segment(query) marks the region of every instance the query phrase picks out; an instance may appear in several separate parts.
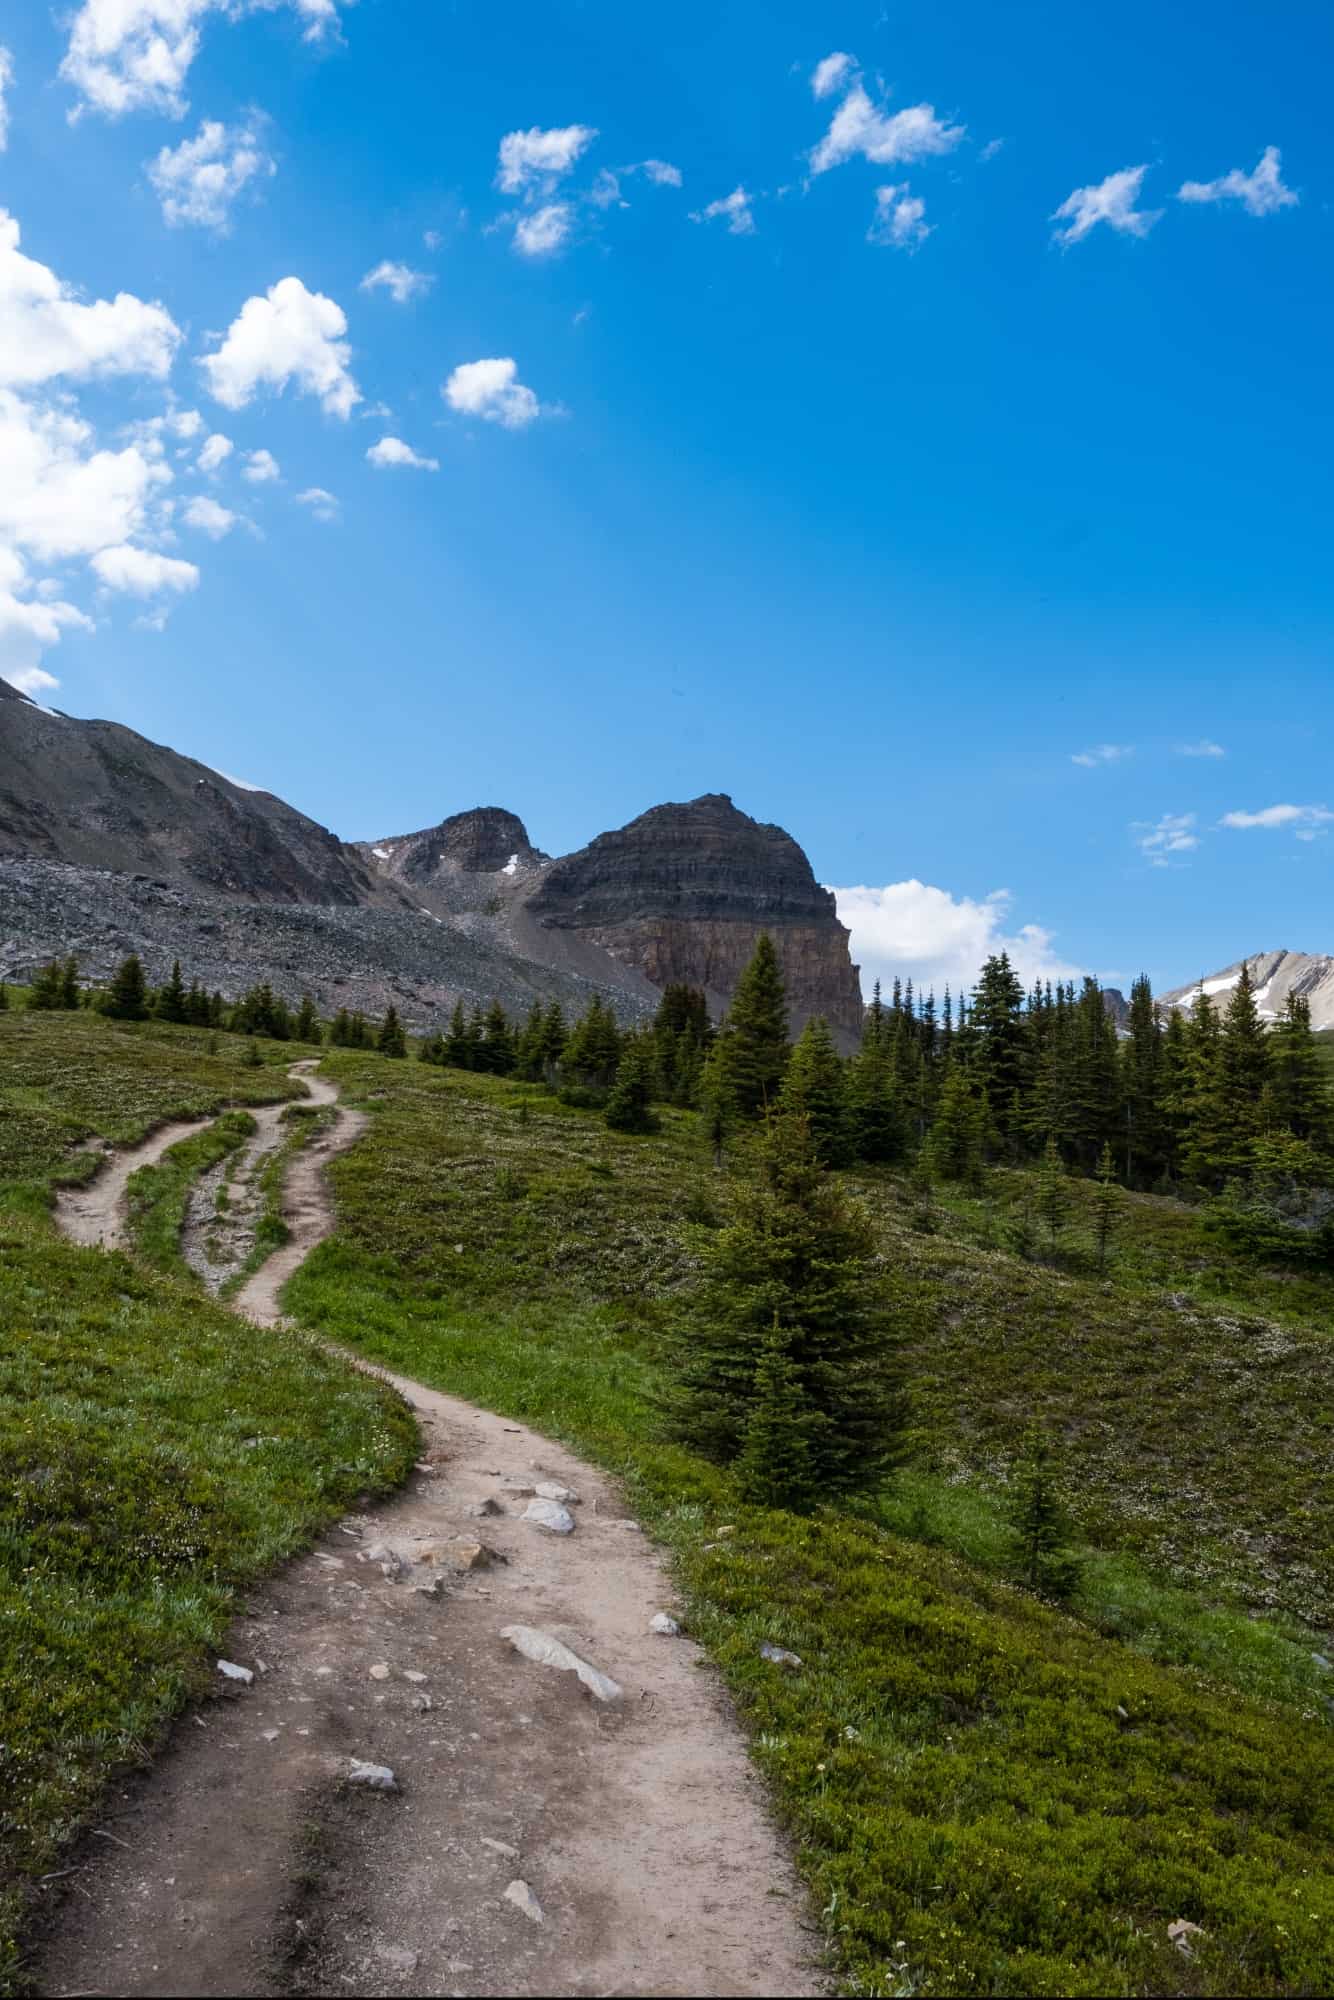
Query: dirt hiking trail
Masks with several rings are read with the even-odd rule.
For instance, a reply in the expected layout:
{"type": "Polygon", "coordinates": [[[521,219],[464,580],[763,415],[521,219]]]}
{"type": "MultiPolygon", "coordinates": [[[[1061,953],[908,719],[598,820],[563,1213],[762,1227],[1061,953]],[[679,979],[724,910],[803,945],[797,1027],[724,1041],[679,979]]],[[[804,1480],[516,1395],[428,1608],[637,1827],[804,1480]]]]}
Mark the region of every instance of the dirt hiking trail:
{"type": "MultiPolygon", "coordinates": [[[[663,1566],[608,1479],[530,1430],[393,1375],[422,1429],[422,1458],[405,1494],[343,1524],[252,1592],[222,1656],[254,1679],[218,1678],[217,1697],[181,1719],[154,1766],[113,1790],[97,1835],[72,1857],[79,1866],[35,1968],[44,1995],[805,1995],[825,1992],[818,1938],[721,1683],[689,1637],[651,1633],[649,1620],[672,1604],[663,1566]],[[532,1661],[500,1632],[535,1627],[620,1684],[617,1698],[598,1700],[574,1673],[532,1661]],[[539,1484],[568,1489],[573,1532],[553,1533],[523,1517],[539,1484]],[[393,1771],[392,1791],[352,1779],[353,1760],[393,1771]]],[[[279,1327],[278,1290],[333,1223],[322,1163],[364,1130],[364,1117],[339,1106],[334,1124],[293,1159],[285,1190],[291,1239],[249,1280],[233,1304],[260,1323],[279,1327]]],[[[113,1241],[125,1178],[149,1156],[136,1148],[81,1197],[102,1194],[98,1241],[113,1241]]],[[[335,1103],[336,1090],[297,1064],[316,1102],[335,1103]]],[[[62,1228],[92,1215],[60,1205],[62,1228]]]]}

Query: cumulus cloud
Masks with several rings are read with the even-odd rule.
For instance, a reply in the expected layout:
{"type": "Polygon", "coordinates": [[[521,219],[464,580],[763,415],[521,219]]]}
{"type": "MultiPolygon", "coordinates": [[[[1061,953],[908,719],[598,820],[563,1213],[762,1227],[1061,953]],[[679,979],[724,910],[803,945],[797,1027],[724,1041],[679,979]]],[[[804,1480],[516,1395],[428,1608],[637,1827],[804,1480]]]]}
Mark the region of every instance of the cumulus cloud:
{"type": "Polygon", "coordinates": [[[690,219],[703,224],[716,219],[725,219],[729,234],[748,235],[755,232],[755,224],[751,205],[753,198],[742,186],[738,186],[730,195],[715,200],[699,211],[691,212],[690,219]]]}
{"type": "Polygon", "coordinates": [[[309,291],[301,280],[291,275],[274,284],[265,295],[248,298],[217,351],[202,358],[201,364],[214,397],[228,408],[238,409],[248,404],[262,386],[281,392],[290,382],[303,392],[318,396],[326,412],[346,420],[361,394],[350,371],[350,350],[344,338],[348,326],[343,310],[327,295],[309,291]]]}
{"type": "Polygon", "coordinates": [[[1313,839],[1322,828],[1334,822],[1334,812],[1323,806],[1283,803],[1253,811],[1237,810],[1226,813],[1219,824],[1226,828],[1236,830],[1263,830],[1292,829],[1301,839],[1313,839]]]}
{"type": "Polygon", "coordinates": [[[534,392],[518,380],[516,362],[512,357],[477,360],[454,368],[441,391],[450,408],[462,414],[470,415],[514,429],[524,428],[541,414],[541,407],[534,392]]]}
{"type": "Polygon", "coordinates": [[[165,308],[122,292],[113,299],[85,303],[46,266],[20,253],[20,225],[10,213],[0,208],[0,384],[14,387],[38,385],[62,376],[78,379],[128,374],[162,378],[168,374],[182,335],[165,308]]]}
{"type": "Polygon", "coordinates": [[[812,73],[810,81],[812,93],[817,100],[823,99],[833,94],[849,80],[856,69],[855,57],[846,52],[839,51],[832,53],[821,60],[812,73]]]}
{"type": "Polygon", "coordinates": [[[6,48],[0,45],[0,152],[7,148],[9,115],[8,110],[8,94],[12,86],[14,73],[11,52],[6,48]]]}
{"type": "Polygon", "coordinates": [[[425,469],[438,472],[439,463],[436,459],[420,455],[401,439],[393,436],[385,436],[367,450],[365,456],[372,466],[382,469],[398,467],[425,469]]]}
{"type": "Polygon", "coordinates": [[[860,81],[851,86],[834,114],[827,133],[809,155],[811,173],[816,176],[859,156],[876,165],[906,164],[952,151],[965,136],[965,127],[948,124],[937,117],[933,106],[923,102],[890,115],[874,104],[860,81]]]}
{"type": "Polygon", "coordinates": [[[517,130],[505,135],[500,142],[496,185],[505,193],[520,194],[550,186],[570,172],[597,135],[596,128],[575,124],[562,128],[517,130]]]}
{"type": "MultiPolygon", "coordinates": [[[[85,0],[71,21],[68,48],[61,65],[61,75],[79,93],[82,105],[115,117],[136,110],[150,110],[176,117],[182,116],[188,107],[183,85],[200,46],[202,25],[210,15],[229,20],[284,4],[282,0],[85,0]]],[[[305,40],[315,41],[337,31],[339,0],[287,0],[303,26],[305,40]]]]}
{"type": "Polygon", "coordinates": [[[651,183],[655,185],[679,188],[683,185],[683,175],[680,169],[671,163],[657,159],[647,159],[642,164],[642,170],[651,183]]]}
{"type": "Polygon", "coordinates": [[[1217,759],[1227,755],[1225,748],[1211,739],[1204,738],[1177,746],[1177,754],[1193,758],[1217,759]]]}
{"type": "Polygon", "coordinates": [[[192,440],[204,427],[203,418],[197,410],[173,410],[169,411],[165,419],[166,427],[178,438],[184,441],[192,440]]]}
{"type": "Polygon", "coordinates": [[[319,487],[310,487],[295,495],[297,503],[308,508],[316,519],[325,522],[332,522],[338,520],[340,508],[338,500],[331,492],[319,487]]]}
{"type": "Polygon", "coordinates": [[[8,390],[0,390],[0,540],[47,560],[89,555],[109,544],[122,542],[142,528],[150,501],[158,488],[171,482],[172,472],[149,443],[139,441],[119,451],[95,449],[92,427],[64,406],[34,406],[8,390]]]}
{"type": "Polygon", "coordinates": [[[569,237],[573,221],[573,211],[567,202],[547,203],[534,210],[521,214],[515,223],[514,234],[515,247],[523,256],[536,257],[551,254],[562,246],[569,237]]]}
{"type": "Polygon", "coordinates": [[[219,540],[228,534],[237,521],[238,515],[208,496],[196,496],[187,503],[183,517],[187,525],[205,534],[212,540],[219,540]]]}
{"type": "Polygon", "coordinates": [[[433,274],[418,271],[401,262],[383,260],[361,279],[359,288],[367,293],[380,289],[386,290],[397,304],[406,304],[429,289],[434,282],[433,274]]]}
{"type": "Polygon", "coordinates": [[[91,566],[104,587],[111,591],[147,598],[166,592],[180,594],[196,589],[201,573],[193,563],[128,544],[101,549],[92,559],[91,566]]]}
{"type": "Polygon", "coordinates": [[[885,186],[876,190],[876,210],[866,238],[874,244],[915,251],[931,232],[931,227],[924,222],[925,202],[919,197],[910,196],[907,183],[885,186]]]}
{"type": "Polygon", "coordinates": [[[1143,238],[1160,217],[1163,211],[1144,211],[1136,208],[1147,166],[1142,164],[1112,174],[1099,183],[1076,189],[1049,218],[1052,222],[1065,222],[1067,227],[1053,231],[1053,239],[1066,247],[1082,240],[1101,222],[1118,232],[1143,238]]]}
{"type": "Polygon", "coordinates": [[[1136,822],[1131,829],[1140,850],[1153,867],[1166,868],[1173,865],[1169,857],[1193,851],[1200,845],[1196,831],[1196,815],[1192,813],[1175,814],[1167,813],[1154,823],[1136,822]]]}
{"type": "Polygon", "coordinates": [[[1188,181],[1178,189],[1177,200],[1190,204],[1208,204],[1231,200],[1239,201],[1251,216],[1261,217],[1299,203],[1299,196],[1282,182],[1280,166],[1281,156],[1278,148],[1271,145],[1265,148],[1254,170],[1248,175],[1236,167],[1220,178],[1207,182],[1188,181]]]}
{"type": "Polygon", "coordinates": [[[199,470],[210,475],[218,470],[221,466],[233,453],[234,447],[232,440],[221,433],[213,433],[206,440],[198,456],[197,463],[199,470]]]}
{"type": "Polygon", "coordinates": [[[1038,979],[1066,980],[1080,976],[1081,969],[1055,952],[1052,932],[1034,923],[1007,929],[1012,898],[1001,889],[980,900],[952,895],[944,889],[911,879],[879,887],[859,886],[833,889],[840,919],[850,929],[852,957],[861,964],[864,990],[868,993],[877,976],[887,987],[895,976],[912,979],[918,991],[934,990],[940,999],[947,984],[955,995],[971,990],[986,958],[1005,950],[1026,986],[1038,979]]]}
{"type": "Polygon", "coordinates": [[[264,447],[246,453],[243,477],[252,484],[275,483],[281,476],[279,464],[273,454],[264,447]]]}
{"type": "Polygon", "coordinates": [[[219,121],[203,121],[195,138],[183,141],[174,148],[163,147],[147,167],[149,180],[161,203],[164,219],[170,226],[195,225],[224,233],[229,229],[232,205],[245,189],[273,176],[277,166],[262,142],[260,118],[252,117],[246,124],[230,127],[219,121]]]}
{"type": "Polygon", "coordinates": [[[1133,755],[1133,746],[1110,743],[1101,743],[1087,750],[1072,754],[1070,762],[1085,768],[1094,768],[1123,761],[1133,755]]]}
{"type": "Polygon", "coordinates": [[[73,605],[51,595],[33,596],[34,586],[18,553],[0,544],[0,676],[33,698],[60,685],[57,678],[38,664],[46,651],[59,643],[65,629],[93,630],[92,621],[73,605]]]}
{"type": "MultiPolygon", "coordinates": [[[[622,195],[619,175],[608,168],[602,168],[598,173],[586,197],[590,204],[600,209],[616,206],[624,207],[628,206],[622,195]]],[[[633,167],[620,169],[620,174],[625,175],[635,171],[633,167]]]]}

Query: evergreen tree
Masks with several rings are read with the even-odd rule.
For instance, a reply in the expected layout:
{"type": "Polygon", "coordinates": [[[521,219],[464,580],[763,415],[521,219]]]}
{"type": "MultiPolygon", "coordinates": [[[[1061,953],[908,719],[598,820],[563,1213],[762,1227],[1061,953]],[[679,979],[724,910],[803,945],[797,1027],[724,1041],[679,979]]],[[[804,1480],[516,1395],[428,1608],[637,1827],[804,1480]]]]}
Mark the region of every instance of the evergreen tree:
{"type": "Polygon", "coordinates": [[[449,1066],[466,1069],[471,1067],[471,1046],[463,1002],[458,1000],[453,1010],[448,1030],[444,1040],[444,1060],[449,1066]]]}
{"type": "Polygon", "coordinates": [[[132,953],[123,960],[115,972],[107,992],[103,1010],[112,1018],[135,1021],[146,1019],[148,1014],[148,990],[142,964],[137,954],[132,953]]]}
{"type": "Polygon", "coordinates": [[[485,1018],[481,1054],[482,1067],[489,1073],[500,1075],[508,1074],[513,1069],[515,1056],[514,1039],[505,1012],[498,999],[493,999],[485,1018]]]}
{"type": "Polygon", "coordinates": [[[331,1046],[342,1048],[351,1047],[351,1024],[347,1008],[339,1008],[331,1025],[329,1037],[331,1046]]]}
{"type": "Polygon", "coordinates": [[[354,1011],[350,1018],[348,1030],[348,1046],[355,1049],[366,1050],[372,1046],[372,1034],[368,1023],[361,1011],[354,1011]]]}
{"type": "Polygon", "coordinates": [[[608,1089],[614,1081],[621,1054],[621,1038],[611,1009],[596,995],[568,1039],[561,1061],[562,1072],[583,1086],[596,1089],[608,1089]]]}
{"type": "Polygon", "coordinates": [[[756,1118],[775,1103],[789,1056],[788,1014],[785,984],[773,940],[766,932],[760,936],[753,955],[737,985],[719,1037],[730,1094],[741,1117],[756,1118]]]}
{"type": "Polygon", "coordinates": [[[193,980],[187,996],[186,1005],[187,1020],[191,1026],[207,1028],[210,1024],[210,1005],[208,995],[197,980],[193,980]]]}
{"type": "Polygon", "coordinates": [[[1243,962],[1221,1024],[1218,1047],[1218,1125],[1212,1178],[1219,1180],[1248,1173],[1252,1163],[1252,1147],[1262,1130],[1261,1107],[1269,1077],[1269,1039],[1258,1014],[1248,963],[1243,962]]]}
{"type": "Polygon", "coordinates": [[[754,1505],[804,1512],[820,1496],[812,1462],[812,1429],[818,1415],[805,1405],[799,1374],[791,1356],[790,1341],[776,1312],[771,1326],[764,1337],[756,1367],[753,1399],[736,1468],[737,1488],[741,1499],[754,1505]]]}
{"type": "Polygon", "coordinates": [[[548,1082],[553,1081],[564,1056],[568,1035],[563,1009],[559,1002],[554,1001],[549,1004],[544,1020],[542,1047],[543,1075],[548,1082]]]}
{"type": "Polygon", "coordinates": [[[1121,1203],[1115,1180],[1115,1168],[1110,1144],[1105,1144],[1100,1158],[1097,1177],[1098,1185],[1093,1207],[1094,1233],[1100,1274],[1105,1273],[1109,1247],[1119,1219],[1121,1203]]]}
{"type": "Polygon", "coordinates": [[[187,998],[179,959],[173,961],[170,979],[158,991],[155,998],[154,1011],[159,1019],[176,1024],[184,1024],[187,1019],[187,998]]]}
{"type": "Polygon", "coordinates": [[[1019,1137],[1014,1120],[1031,1078],[1030,1049],[1023,1020],[1024,990],[1005,951],[986,960],[973,996],[970,1022],[978,1043],[980,1077],[1005,1139],[1016,1144],[1019,1137]]]}
{"type": "Polygon", "coordinates": [[[544,1074],[543,1046],[544,1038],[544,1011],[540,1002],[534,999],[522,1028],[515,1041],[513,1074],[519,1081],[540,1082],[544,1074]]]}
{"type": "Polygon", "coordinates": [[[436,1030],[426,1036],[422,1041],[418,1050],[418,1058],[420,1062],[443,1067],[445,1060],[445,1046],[443,1036],[436,1030]]]}
{"type": "Polygon", "coordinates": [[[405,1058],[407,1054],[406,1036],[395,1006],[390,1002],[376,1038],[376,1047],[379,1053],[385,1056],[398,1059],[405,1058]]]}
{"type": "Polygon", "coordinates": [[[1153,1185],[1168,1165],[1168,1149],[1163,1107],[1166,1095],[1164,1040],[1148,977],[1141,975],[1131,987],[1127,1038],[1121,1058],[1121,1120],[1124,1145],[1124,1176],[1128,1186],[1153,1185]]]}
{"type": "Polygon", "coordinates": [[[732,1086],[731,1078],[723,1053],[723,1042],[721,1038],[715,1041],[703,1063],[699,1091],[702,1126],[713,1155],[715,1169],[722,1170],[727,1142],[741,1120],[732,1086]]]}
{"type": "Polygon", "coordinates": [[[1188,1179],[1206,1187],[1221,1184],[1220,1162],[1227,1152],[1220,1068],[1220,1023],[1202,982],[1195,996],[1185,1034],[1185,1059],[1177,1110],[1181,1128],[1181,1166],[1188,1179]]]}
{"type": "Polygon", "coordinates": [[[628,1133],[649,1133],[658,1130],[659,1122],[651,1110],[653,1078],[653,1053],[650,1039],[640,1034],[627,1039],[618,1066],[614,1083],[604,1111],[605,1122],[612,1129],[628,1133]]]}
{"type": "Polygon", "coordinates": [[[77,1010],[80,1004],[79,971],[77,958],[72,953],[63,962],[61,969],[61,1006],[66,1010],[77,1010]]]}
{"type": "Polygon", "coordinates": [[[835,1047],[827,1022],[821,1016],[810,1019],[794,1047],[778,1092],[777,1105],[780,1112],[805,1118],[817,1156],[824,1166],[846,1166],[851,1156],[843,1065],[835,1047]]]}
{"type": "Polygon", "coordinates": [[[824,1497],[878,1484],[903,1455],[907,1408],[898,1345],[889,1315],[874,1230],[867,1215],[821,1167],[804,1119],[778,1115],[763,1138],[759,1178],[739,1193],[735,1220],[717,1236],[696,1318],[675,1346],[676,1378],[671,1413],[674,1434],[719,1461],[730,1464],[745,1447],[760,1392],[760,1360],[777,1324],[807,1424],[810,1489],[824,1497]]]}
{"type": "Polygon", "coordinates": [[[974,1089],[967,1071],[956,1061],[946,1073],[924,1157],[925,1170],[933,1179],[957,1180],[975,1186],[982,1175],[988,1119],[984,1098],[974,1089]]]}
{"type": "Polygon", "coordinates": [[[1016,1567],[1021,1581],[1030,1589],[1057,1602],[1066,1602],[1074,1595],[1079,1583],[1079,1564],[1070,1547],[1073,1532],[1057,1458],[1049,1439],[1039,1427],[1031,1426],[1025,1437],[1023,1452],[1016,1469],[1009,1510],[1015,1543],[1016,1567]]]}
{"type": "Polygon", "coordinates": [[[9,992],[7,984],[4,980],[0,979],[0,1012],[8,1011],[10,1006],[9,992]]]}
{"type": "Polygon", "coordinates": [[[256,1039],[252,1036],[247,1039],[245,1046],[245,1054],[243,1059],[246,1065],[252,1067],[262,1067],[263,1058],[256,1039]]]}
{"type": "Polygon", "coordinates": [[[882,1022],[877,1022],[873,1014],[857,1054],[849,1063],[846,1074],[846,1091],[849,1131],[853,1153],[860,1160],[884,1163],[901,1159],[906,1141],[903,1116],[897,1092],[891,1049],[882,1022]]]}
{"type": "Polygon", "coordinates": [[[1334,1119],[1325,1069],[1312,1031],[1309,1000],[1290,992],[1282,1018],[1273,1031],[1270,1044],[1270,1084],[1274,1120],[1278,1127],[1326,1152],[1334,1150],[1334,1119]]]}
{"type": "Polygon", "coordinates": [[[1050,1251],[1055,1254],[1060,1236],[1069,1220],[1070,1198],[1066,1180],[1066,1170],[1054,1138],[1049,1138],[1039,1168],[1036,1193],[1036,1208],[1039,1219],[1047,1232],[1050,1251]]]}
{"type": "Polygon", "coordinates": [[[31,982],[28,997],[28,1007],[30,1011],[59,1011],[63,1005],[63,969],[60,961],[53,961],[40,969],[31,982]]]}

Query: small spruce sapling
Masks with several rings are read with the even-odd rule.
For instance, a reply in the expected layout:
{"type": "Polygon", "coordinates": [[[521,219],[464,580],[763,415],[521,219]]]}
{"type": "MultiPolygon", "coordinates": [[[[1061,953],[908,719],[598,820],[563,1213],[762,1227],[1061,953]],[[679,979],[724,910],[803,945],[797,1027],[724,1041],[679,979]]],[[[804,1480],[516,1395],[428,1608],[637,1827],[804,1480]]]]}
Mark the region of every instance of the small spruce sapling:
{"type": "Polygon", "coordinates": [[[1070,1201],[1064,1165],[1054,1137],[1049,1136],[1039,1168],[1036,1199],[1037,1213],[1047,1233],[1050,1253],[1054,1256],[1069,1217],[1070,1201]]]}
{"type": "Polygon", "coordinates": [[[776,1310],[760,1351],[754,1381],[754,1396],[736,1469],[737,1488],[741,1498],[751,1504],[799,1512],[808,1509],[818,1496],[818,1485],[813,1469],[809,1433],[817,1415],[810,1410],[791,1358],[789,1341],[776,1310]]]}
{"type": "Polygon", "coordinates": [[[1073,1531],[1057,1456],[1049,1436],[1035,1424],[1027,1430],[1008,1509],[1014,1534],[1016,1571],[1021,1582],[1040,1595],[1058,1603],[1068,1602],[1079,1588],[1080,1564],[1070,1546],[1073,1531]]]}
{"type": "Polygon", "coordinates": [[[1093,1217],[1099,1274],[1105,1274],[1109,1248],[1120,1218],[1120,1193],[1115,1181],[1115,1171],[1110,1144],[1104,1144],[1097,1171],[1097,1188],[1094,1199],[1093,1217]]]}

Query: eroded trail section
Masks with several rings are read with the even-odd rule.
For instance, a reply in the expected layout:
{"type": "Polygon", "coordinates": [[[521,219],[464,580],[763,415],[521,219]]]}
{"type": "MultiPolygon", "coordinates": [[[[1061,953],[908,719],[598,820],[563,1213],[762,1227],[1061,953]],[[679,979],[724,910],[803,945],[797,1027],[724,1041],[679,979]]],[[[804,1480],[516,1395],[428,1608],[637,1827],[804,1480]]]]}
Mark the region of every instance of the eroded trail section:
{"type": "Polygon", "coordinates": [[[110,1153],[92,1181],[58,1191],[55,1211],[58,1228],[73,1241],[85,1246],[118,1249],[128,1248],[126,1221],[126,1190],[129,1179],[142,1168],[156,1164],[171,1147],[205,1128],[214,1120],[203,1118],[170,1123],[158,1128],[143,1142],[121,1153],[110,1153]]]}
{"type": "MultiPolygon", "coordinates": [[[[423,1428],[423,1459],[406,1494],[352,1519],[256,1591],[228,1639],[228,1657],[254,1675],[248,1686],[219,1677],[219,1697],[177,1726],[172,1747],[125,1797],[87,1863],[39,1972],[42,1991],[142,1994],[805,1995],[824,1990],[800,1892],[721,1685],[689,1637],[651,1634],[650,1618],[670,1603],[662,1565],[609,1481],[536,1433],[400,1378],[423,1428]],[[531,1662],[499,1635],[515,1624],[545,1631],[621,1684],[620,1698],[600,1703],[571,1674],[531,1662]],[[552,1534],[524,1517],[537,1484],[569,1488],[573,1533],[552,1534]],[[349,1782],[354,1759],[392,1769],[395,1789],[382,1792],[349,1782]]],[[[279,1286],[332,1224],[320,1161],[362,1129],[359,1115],[340,1109],[336,1126],[293,1162],[288,1187],[292,1240],[248,1283],[236,1304],[262,1323],[277,1324],[279,1286]]],[[[317,1100],[333,1101],[331,1086],[311,1078],[317,1100]]]]}

